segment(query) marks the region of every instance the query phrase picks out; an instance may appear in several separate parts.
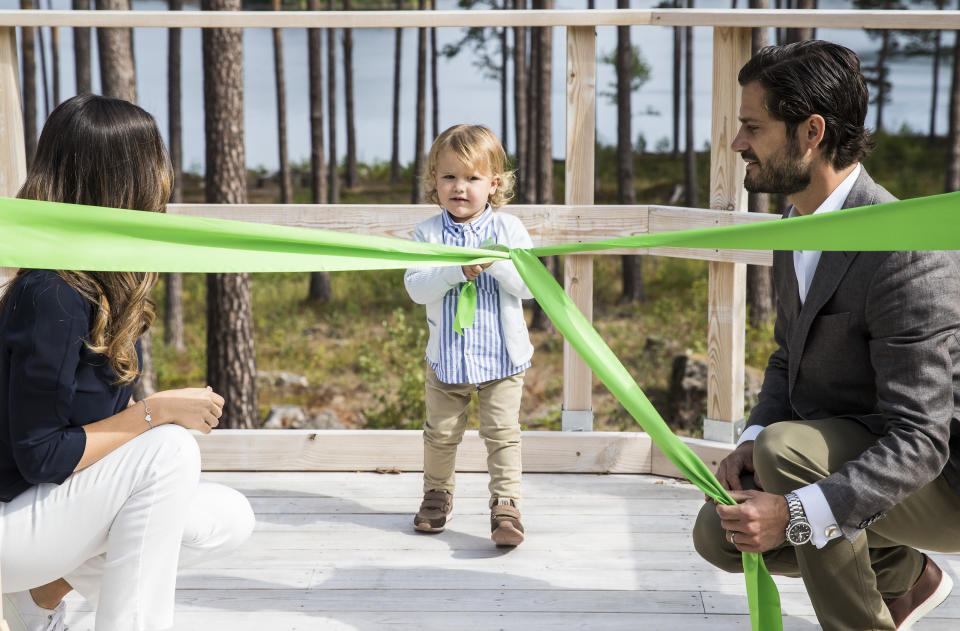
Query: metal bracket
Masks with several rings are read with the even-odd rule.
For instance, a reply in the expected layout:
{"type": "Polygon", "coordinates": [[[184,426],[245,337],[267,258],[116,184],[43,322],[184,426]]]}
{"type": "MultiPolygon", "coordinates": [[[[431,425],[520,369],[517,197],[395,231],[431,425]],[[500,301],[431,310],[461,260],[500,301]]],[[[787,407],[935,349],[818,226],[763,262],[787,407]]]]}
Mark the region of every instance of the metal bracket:
{"type": "Polygon", "coordinates": [[[561,427],[562,431],[593,431],[593,426],[594,414],[592,409],[588,410],[571,410],[563,409],[561,415],[561,427]]]}
{"type": "Polygon", "coordinates": [[[746,419],[743,417],[735,421],[724,421],[704,418],[703,425],[703,436],[705,440],[727,443],[735,443],[745,428],[746,419]]]}

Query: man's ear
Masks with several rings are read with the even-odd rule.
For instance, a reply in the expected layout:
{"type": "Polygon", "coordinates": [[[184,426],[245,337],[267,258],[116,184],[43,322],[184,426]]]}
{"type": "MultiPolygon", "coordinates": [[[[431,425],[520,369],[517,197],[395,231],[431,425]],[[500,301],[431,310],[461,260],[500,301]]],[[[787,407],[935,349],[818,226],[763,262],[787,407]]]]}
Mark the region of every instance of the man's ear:
{"type": "Polygon", "coordinates": [[[813,114],[798,127],[798,139],[801,143],[801,145],[813,149],[817,148],[822,141],[825,134],[825,120],[821,115],[813,114]]]}

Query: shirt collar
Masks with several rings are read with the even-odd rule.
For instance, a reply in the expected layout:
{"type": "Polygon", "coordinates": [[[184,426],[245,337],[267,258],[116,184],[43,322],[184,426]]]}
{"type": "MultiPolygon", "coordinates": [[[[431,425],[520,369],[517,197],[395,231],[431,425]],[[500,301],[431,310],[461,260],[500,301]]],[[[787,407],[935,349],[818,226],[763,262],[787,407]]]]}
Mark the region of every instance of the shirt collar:
{"type": "MultiPolygon", "coordinates": [[[[841,209],[860,175],[862,171],[862,165],[858,163],[854,170],[840,183],[820,205],[813,214],[829,212],[841,209]]],[[[790,217],[797,216],[798,214],[795,207],[792,207],[790,217]]]]}
{"type": "Polygon", "coordinates": [[[442,221],[443,229],[458,234],[462,231],[469,231],[479,235],[483,235],[492,220],[493,214],[491,206],[487,204],[483,213],[476,219],[467,223],[456,223],[445,209],[442,215],[442,221]]]}

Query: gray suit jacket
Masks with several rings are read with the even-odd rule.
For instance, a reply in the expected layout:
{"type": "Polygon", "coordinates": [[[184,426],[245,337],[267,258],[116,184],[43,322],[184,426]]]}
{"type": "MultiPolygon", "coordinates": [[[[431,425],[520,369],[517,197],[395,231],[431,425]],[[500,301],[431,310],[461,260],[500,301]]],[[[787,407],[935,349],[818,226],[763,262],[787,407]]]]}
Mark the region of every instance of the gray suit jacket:
{"type": "MultiPolygon", "coordinates": [[[[747,425],[765,425],[784,420],[844,417],[862,423],[879,437],[875,445],[819,483],[844,535],[851,540],[898,502],[942,473],[960,498],[960,252],[823,252],[804,304],[800,304],[792,251],[774,252],[774,276],[778,299],[775,337],[778,347],[769,360],[758,404],[751,412],[747,425]]],[[[896,199],[862,171],[843,208],[871,205],[896,199]]]]}

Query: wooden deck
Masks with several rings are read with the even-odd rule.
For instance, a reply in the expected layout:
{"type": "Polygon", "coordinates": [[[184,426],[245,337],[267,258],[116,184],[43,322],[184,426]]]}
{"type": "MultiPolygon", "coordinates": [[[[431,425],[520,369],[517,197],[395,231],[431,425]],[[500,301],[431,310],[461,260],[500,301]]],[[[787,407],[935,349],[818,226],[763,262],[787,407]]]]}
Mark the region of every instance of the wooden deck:
{"type": "MultiPolygon", "coordinates": [[[[178,584],[176,628],[180,631],[266,631],[414,629],[418,631],[513,629],[527,631],[603,630],[663,631],[750,629],[742,577],[716,571],[695,554],[688,535],[703,495],[689,483],[651,475],[624,475],[536,473],[524,475],[526,542],[514,550],[498,550],[489,539],[486,473],[459,473],[454,516],[446,532],[432,536],[414,532],[410,524],[422,490],[420,473],[208,472],[204,477],[236,487],[249,497],[257,514],[257,528],[251,540],[232,557],[182,571],[178,584]]],[[[779,579],[786,630],[812,630],[818,627],[800,580],[779,579]]],[[[960,590],[914,629],[921,631],[960,629],[960,594],[960,590]]],[[[71,597],[68,623],[72,631],[92,631],[92,615],[86,602],[71,597]]],[[[936,555],[938,562],[956,578],[960,575],[960,555],[936,555]]]]}

